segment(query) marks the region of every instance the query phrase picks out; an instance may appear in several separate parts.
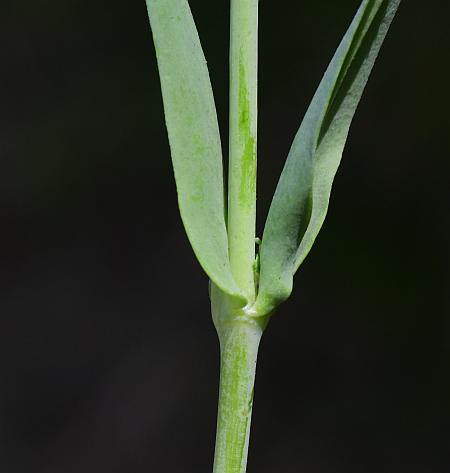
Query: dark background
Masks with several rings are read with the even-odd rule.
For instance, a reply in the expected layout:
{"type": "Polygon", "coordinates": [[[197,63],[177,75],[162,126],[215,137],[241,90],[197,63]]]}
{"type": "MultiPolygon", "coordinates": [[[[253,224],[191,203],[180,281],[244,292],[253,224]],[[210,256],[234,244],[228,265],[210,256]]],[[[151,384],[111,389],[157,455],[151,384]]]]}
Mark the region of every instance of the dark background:
{"type": "MultiPolygon", "coordinates": [[[[216,335],[210,318],[206,279],[195,260],[179,221],[156,66],[144,1],[52,0],[1,0],[0,13],[0,472],[5,473],[198,473],[211,471],[214,440],[219,356],[216,335]]],[[[361,104],[335,184],[328,219],[311,254],[297,276],[294,294],[271,321],[262,343],[256,389],[249,473],[445,473],[450,468],[450,252],[449,29],[450,7],[448,1],[403,1],[361,104]]],[[[259,234],[289,145],[324,70],[357,7],[358,0],[284,1],[261,0],[260,25],[259,234]]],[[[226,153],[228,1],[191,0],[211,72],[226,153]]]]}

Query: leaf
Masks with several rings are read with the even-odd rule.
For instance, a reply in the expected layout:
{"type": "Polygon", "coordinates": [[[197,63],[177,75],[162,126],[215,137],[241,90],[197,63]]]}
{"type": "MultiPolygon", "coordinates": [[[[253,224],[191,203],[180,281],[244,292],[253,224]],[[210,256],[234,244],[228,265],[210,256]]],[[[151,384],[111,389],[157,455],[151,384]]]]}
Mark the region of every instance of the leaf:
{"type": "Polygon", "coordinates": [[[315,94],[294,140],[278,184],[268,215],[262,241],[260,257],[260,287],[254,310],[259,314],[268,313],[290,296],[293,284],[293,276],[309,252],[322,225],[326,215],[333,180],[340,162],[352,119],[385,36],[401,0],[364,0],[333,58],[315,94]]]}
{"type": "Polygon", "coordinates": [[[228,252],[228,240],[225,221],[225,208],[221,144],[214,100],[206,62],[188,2],[184,0],[147,0],[147,5],[157,57],[164,105],[166,123],[168,132],[181,216],[192,247],[202,267],[214,283],[227,294],[242,299],[240,292],[232,276],[228,252]]]}

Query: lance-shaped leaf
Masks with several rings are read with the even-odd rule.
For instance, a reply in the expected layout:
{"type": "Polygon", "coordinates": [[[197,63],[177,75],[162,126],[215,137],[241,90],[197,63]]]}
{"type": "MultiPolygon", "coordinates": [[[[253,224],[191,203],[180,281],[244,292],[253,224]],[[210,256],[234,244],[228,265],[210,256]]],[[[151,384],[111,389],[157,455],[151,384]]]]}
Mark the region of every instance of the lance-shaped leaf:
{"type": "Polygon", "coordinates": [[[333,58],[309,107],[291,148],[270,208],[263,236],[260,255],[260,283],[258,297],[254,308],[257,313],[262,314],[269,312],[288,297],[292,290],[294,274],[310,250],[326,216],[333,179],[339,165],[351,122],[384,38],[401,0],[364,0],[333,58]]]}
{"type": "Polygon", "coordinates": [[[232,276],[228,253],[228,242],[224,212],[225,208],[221,144],[214,100],[206,62],[188,2],[184,0],[147,0],[147,5],[157,57],[164,105],[166,123],[168,132],[181,216],[190,242],[201,265],[213,282],[222,290],[232,296],[241,298],[239,290],[232,276]]]}

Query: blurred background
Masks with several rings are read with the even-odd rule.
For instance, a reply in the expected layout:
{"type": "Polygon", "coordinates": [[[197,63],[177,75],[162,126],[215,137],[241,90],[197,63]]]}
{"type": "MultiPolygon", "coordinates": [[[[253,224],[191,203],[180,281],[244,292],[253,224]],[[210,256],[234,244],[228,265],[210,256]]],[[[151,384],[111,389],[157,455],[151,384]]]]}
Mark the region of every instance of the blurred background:
{"type": "MultiPolygon", "coordinates": [[[[217,338],[210,318],[206,279],[189,248],[178,214],[155,59],[144,1],[51,0],[1,0],[0,13],[0,467],[1,473],[198,473],[211,471],[215,430],[219,358],[217,338]]],[[[399,10],[357,114],[335,184],[328,219],[311,254],[297,276],[293,297],[274,316],[263,339],[256,385],[249,473],[445,473],[450,468],[450,150],[448,108],[450,104],[449,1],[407,0],[399,10]]],[[[260,1],[259,235],[290,143],[327,64],[358,6],[359,0],[260,1]]],[[[228,1],[191,0],[213,82],[225,153],[227,149],[228,1]]]]}

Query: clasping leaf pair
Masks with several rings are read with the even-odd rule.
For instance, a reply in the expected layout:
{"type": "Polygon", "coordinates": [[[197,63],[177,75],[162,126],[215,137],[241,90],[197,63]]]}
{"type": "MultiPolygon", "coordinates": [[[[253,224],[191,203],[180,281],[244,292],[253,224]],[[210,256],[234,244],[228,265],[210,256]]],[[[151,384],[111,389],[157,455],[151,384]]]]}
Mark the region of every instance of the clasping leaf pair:
{"type": "MultiPolygon", "coordinates": [[[[268,215],[260,249],[260,271],[257,297],[249,312],[256,317],[263,316],[271,312],[291,294],[293,283],[293,276],[309,252],[326,216],[333,179],[339,165],[351,122],[376,58],[401,0],[364,0],[336,52],[313,98],[294,140],[276,190],[268,215]]],[[[231,270],[229,258],[221,143],[213,95],[206,63],[196,28],[187,0],[147,0],[148,9],[158,61],[167,127],[176,182],[181,216],[192,247],[201,265],[213,283],[243,307],[247,304],[243,291],[237,286],[231,270]]]]}

